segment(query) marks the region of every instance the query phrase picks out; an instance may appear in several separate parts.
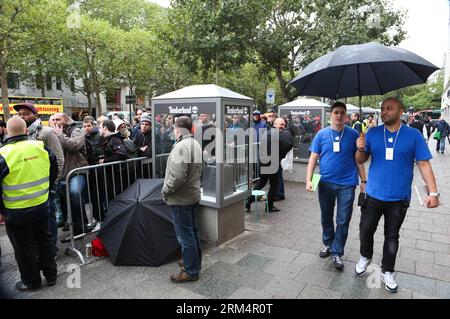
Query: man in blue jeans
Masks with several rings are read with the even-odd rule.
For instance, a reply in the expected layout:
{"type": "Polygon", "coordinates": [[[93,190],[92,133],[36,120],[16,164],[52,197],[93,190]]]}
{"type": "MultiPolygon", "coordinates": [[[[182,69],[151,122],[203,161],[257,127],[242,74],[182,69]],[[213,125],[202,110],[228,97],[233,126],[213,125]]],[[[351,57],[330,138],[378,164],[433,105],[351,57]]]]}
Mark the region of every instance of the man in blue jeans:
{"type": "Polygon", "coordinates": [[[367,193],[368,197],[367,202],[361,206],[360,237],[360,252],[361,256],[355,268],[356,275],[360,275],[364,273],[371,261],[373,255],[374,235],[380,218],[384,215],[384,235],[383,256],[381,264],[382,271],[381,278],[389,292],[394,293],[398,290],[394,269],[399,243],[399,232],[409,206],[411,195],[411,187],[415,160],[428,189],[429,193],[424,202],[427,208],[434,208],[439,206],[439,202],[436,183],[432,168],[429,161],[432,157],[429,149],[421,133],[417,130],[402,124],[401,117],[405,109],[402,102],[396,98],[388,98],[383,101],[381,108],[381,115],[384,125],[370,129],[366,137],[360,137],[357,141],[357,150],[356,158],[358,163],[363,164],[371,157],[371,162],[368,174],[367,193]]]}
{"type": "Polygon", "coordinates": [[[162,191],[162,195],[165,202],[171,206],[173,221],[177,239],[182,249],[183,260],[179,265],[184,267],[179,274],[170,275],[171,282],[180,283],[194,281],[198,280],[201,267],[201,252],[200,239],[196,223],[196,214],[201,195],[200,188],[200,182],[202,163],[202,149],[191,133],[192,126],[192,122],[190,118],[186,116],[181,116],[176,118],[174,132],[177,140],[168,158],[166,168],[164,185],[162,191]]]}
{"type": "Polygon", "coordinates": [[[306,190],[312,192],[313,188],[312,179],[317,161],[320,158],[320,170],[321,178],[318,188],[318,194],[321,212],[322,236],[324,247],[318,255],[322,258],[332,256],[332,261],[336,269],[343,270],[344,266],[341,258],[344,254],[344,247],[347,239],[349,224],[351,219],[355,194],[355,188],[358,183],[358,172],[361,179],[360,190],[364,192],[366,183],[364,166],[356,164],[355,155],[357,149],[355,145],[358,135],[357,131],[345,125],[346,116],[346,105],[341,102],[336,102],[331,107],[331,126],[320,130],[315,137],[310,148],[311,153],[307,169],[306,190]],[[336,229],[334,223],[334,208],[337,201],[336,229]]]}

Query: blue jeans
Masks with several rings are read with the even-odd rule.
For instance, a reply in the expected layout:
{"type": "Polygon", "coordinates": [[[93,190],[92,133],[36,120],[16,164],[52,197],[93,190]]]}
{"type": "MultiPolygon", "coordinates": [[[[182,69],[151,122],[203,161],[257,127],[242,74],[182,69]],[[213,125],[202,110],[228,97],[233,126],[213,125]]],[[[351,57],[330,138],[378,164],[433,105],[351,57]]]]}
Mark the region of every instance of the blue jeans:
{"type": "Polygon", "coordinates": [[[342,186],[321,181],[318,187],[318,193],[321,212],[321,221],[323,232],[322,238],[325,245],[331,248],[331,254],[341,256],[344,254],[344,247],[347,239],[349,224],[351,219],[353,208],[353,203],[355,196],[355,186],[342,186]],[[336,230],[334,226],[334,208],[337,201],[336,224],[336,230]]]}
{"type": "Polygon", "coordinates": [[[445,143],[446,137],[442,137],[440,141],[440,152],[443,153],[444,153],[445,149],[445,143]]]}
{"type": "MultiPolygon", "coordinates": [[[[83,233],[83,227],[88,224],[86,213],[85,206],[87,196],[87,188],[86,177],[82,174],[71,177],[69,182],[71,210],[74,233],[76,235],[83,233]]],[[[67,212],[66,186],[64,181],[61,181],[60,184],[61,208],[64,216],[67,216],[67,212]]]]}
{"type": "Polygon", "coordinates": [[[173,220],[177,239],[182,249],[182,253],[185,272],[194,277],[198,276],[201,268],[201,250],[199,233],[195,221],[198,204],[193,205],[171,206],[173,220]]]}
{"type": "Polygon", "coordinates": [[[286,197],[285,196],[285,189],[284,184],[283,173],[282,171],[280,172],[279,181],[278,190],[276,196],[282,198],[286,197]]]}

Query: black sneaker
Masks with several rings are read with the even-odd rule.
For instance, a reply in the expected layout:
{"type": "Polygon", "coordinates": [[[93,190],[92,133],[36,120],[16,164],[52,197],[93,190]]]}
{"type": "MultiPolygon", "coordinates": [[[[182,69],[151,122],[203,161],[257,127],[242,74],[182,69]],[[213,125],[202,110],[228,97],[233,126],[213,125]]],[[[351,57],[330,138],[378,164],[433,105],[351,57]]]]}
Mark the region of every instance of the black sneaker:
{"type": "Polygon", "coordinates": [[[326,245],[322,251],[320,251],[319,256],[322,258],[326,258],[330,256],[331,254],[330,247],[327,246],[326,245]]]}
{"type": "Polygon", "coordinates": [[[340,256],[336,255],[334,256],[332,256],[332,260],[333,264],[337,270],[342,270],[344,269],[344,265],[342,261],[340,256]]]}
{"type": "Polygon", "coordinates": [[[27,285],[21,281],[18,281],[15,286],[17,290],[22,291],[35,291],[40,289],[41,287],[41,285],[32,286],[28,285],[27,285]]]}
{"type": "Polygon", "coordinates": [[[274,206],[271,208],[269,208],[269,212],[272,212],[270,213],[275,212],[281,211],[280,210],[280,209],[274,206]]]}
{"type": "Polygon", "coordinates": [[[57,279],[56,275],[55,277],[47,277],[46,280],[48,286],[54,286],[56,283],[57,279]]]}

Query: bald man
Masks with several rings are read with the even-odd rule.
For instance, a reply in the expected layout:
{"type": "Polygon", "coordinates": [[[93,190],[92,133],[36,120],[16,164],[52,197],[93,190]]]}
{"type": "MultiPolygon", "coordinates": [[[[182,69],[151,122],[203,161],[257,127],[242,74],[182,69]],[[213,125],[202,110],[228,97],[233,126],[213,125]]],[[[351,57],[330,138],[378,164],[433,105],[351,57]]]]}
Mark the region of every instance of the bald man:
{"type": "MultiPolygon", "coordinates": [[[[285,120],[281,118],[277,118],[274,122],[274,127],[266,132],[261,138],[260,143],[259,156],[261,164],[261,173],[260,178],[257,184],[253,189],[256,190],[261,190],[269,180],[270,186],[268,196],[268,211],[271,212],[281,211],[273,205],[274,200],[278,187],[280,176],[282,173],[280,162],[293,147],[293,138],[290,130],[286,129],[286,124],[285,120]],[[278,142],[278,145],[272,145],[272,142],[278,142]]],[[[255,197],[251,196],[247,198],[246,211],[250,211],[250,206],[255,197]]]]}
{"type": "Polygon", "coordinates": [[[16,283],[16,289],[23,291],[40,289],[42,282],[40,271],[42,270],[48,285],[52,287],[56,282],[57,270],[55,260],[55,252],[53,240],[48,225],[50,215],[49,192],[58,174],[58,166],[56,158],[52,151],[44,145],[43,141],[28,140],[26,122],[16,115],[8,121],[6,130],[9,138],[5,140],[5,144],[0,150],[0,187],[2,195],[1,204],[6,215],[6,230],[14,250],[21,277],[20,281],[16,283]]]}

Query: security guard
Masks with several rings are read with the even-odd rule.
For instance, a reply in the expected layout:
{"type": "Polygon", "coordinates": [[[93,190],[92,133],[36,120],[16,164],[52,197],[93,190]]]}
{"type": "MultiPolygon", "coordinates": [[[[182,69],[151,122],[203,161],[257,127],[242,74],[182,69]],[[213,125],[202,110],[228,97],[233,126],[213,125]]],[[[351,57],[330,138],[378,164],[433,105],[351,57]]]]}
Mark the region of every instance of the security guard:
{"type": "Polygon", "coordinates": [[[6,230],[13,247],[21,276],[21,281],[16,283],[16,288],[21,291],[34,290],[41,288],[41,280],[40,270],[42,270],[49,286],[56,284],[57,272],[54,247],[48,225],[50,210],[48,198],[49,192],[58,174],[58,167],[56,158],[52,151],[43,145],[42,141],[28,140],[25,121],[16,115],[7,122],[7,133],[9,138],[5,140],[5,144],[0,150],[0,174],[2,199],[1,203],[6,215],[6,230]]]}

